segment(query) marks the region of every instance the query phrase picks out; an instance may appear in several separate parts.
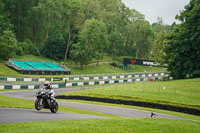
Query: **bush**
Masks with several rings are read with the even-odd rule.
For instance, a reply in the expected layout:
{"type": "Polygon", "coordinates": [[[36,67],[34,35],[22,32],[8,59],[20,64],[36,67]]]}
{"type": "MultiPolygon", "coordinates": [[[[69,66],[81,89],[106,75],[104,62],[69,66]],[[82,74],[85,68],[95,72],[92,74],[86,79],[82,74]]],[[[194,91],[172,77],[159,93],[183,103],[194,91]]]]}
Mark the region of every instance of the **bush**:
{"type": "Polygon", "coordinates": [[[40,55],[40,51],[39,50],[35,45],[31,45],[29,49],[29,53],[33,55],[38,56],[40,55]]]}
{"type": "Polygon", "coordinates": [[[63,38],[59,37],[51,36],[53,37],[49,37],[48,41],[45,45],[45,46],[42,51],[42,54],[45,56],[55,60],[59,60],[64,58],[66,46],[65,42],[63,38]]]}
{"type": "Polygon", "coordinates": [[[113,62],[109,64],[114,67],[121,68],[123,67],[122,63],[120,63],[116,61],[111,61],[113,62]]]}
{"type": "Polygon", "coordinates": [[[117,67],[117,62],[116,61],[112,61],[113,62],[109,64],[112,65],[110,66],[117,67]]]}
{"type": "Polygon", "coordinates": [[[25,40],[24,42],[18,42],[17,45],[17,50],[16,54],[19,55],[31,54],[36,56],[40,55],[39,49],[29,40],[25,40]]]}

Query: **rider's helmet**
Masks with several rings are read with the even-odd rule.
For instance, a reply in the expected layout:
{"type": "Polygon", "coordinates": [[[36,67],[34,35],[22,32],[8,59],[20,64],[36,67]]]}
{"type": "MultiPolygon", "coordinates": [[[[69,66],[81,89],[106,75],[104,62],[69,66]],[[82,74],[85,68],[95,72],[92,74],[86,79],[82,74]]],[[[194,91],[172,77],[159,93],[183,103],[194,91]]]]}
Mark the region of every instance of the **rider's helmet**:
{"type": "Polygon", "coordinates": [[[44,83],[44,87],[49,87],[50,85],[49,81],[45,81],[44,83]]]}

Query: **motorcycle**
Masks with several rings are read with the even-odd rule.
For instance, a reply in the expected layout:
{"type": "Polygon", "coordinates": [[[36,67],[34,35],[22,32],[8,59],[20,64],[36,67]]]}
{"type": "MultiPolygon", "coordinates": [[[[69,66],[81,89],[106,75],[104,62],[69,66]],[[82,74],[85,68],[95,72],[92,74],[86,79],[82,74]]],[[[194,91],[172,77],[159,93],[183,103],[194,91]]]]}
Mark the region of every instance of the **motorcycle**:
{"type": "Polygon", "coordinates": [[[55,99],[55,92],[52,90],[47,90],[43,88],[41,88],[36,94],[37,99],[35,101],[35,109],[37,110],[41,110],[42,108],[51,109],[49,110],[53,113],[56,113],[58,110],[58,104],[55,99]]]}

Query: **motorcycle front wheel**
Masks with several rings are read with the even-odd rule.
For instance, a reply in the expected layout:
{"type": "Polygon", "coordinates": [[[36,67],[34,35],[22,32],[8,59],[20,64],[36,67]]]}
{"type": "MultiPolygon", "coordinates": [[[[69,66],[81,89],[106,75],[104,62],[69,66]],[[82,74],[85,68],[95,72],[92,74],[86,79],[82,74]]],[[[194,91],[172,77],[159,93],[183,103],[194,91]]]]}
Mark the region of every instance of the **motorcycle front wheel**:
{"type": "Polygon", "coordinates": [[[35,102],[35,109],[37,110],[41,110],[43,107],[43,99],[42,98],[40,99],[36,99],[35,102]]]}
{"type": "Polygon", "coordinates": [[[58,110],[58,105],[56,101],[54,101],[50,109],[52,113],[56,113],[58,110]]]}

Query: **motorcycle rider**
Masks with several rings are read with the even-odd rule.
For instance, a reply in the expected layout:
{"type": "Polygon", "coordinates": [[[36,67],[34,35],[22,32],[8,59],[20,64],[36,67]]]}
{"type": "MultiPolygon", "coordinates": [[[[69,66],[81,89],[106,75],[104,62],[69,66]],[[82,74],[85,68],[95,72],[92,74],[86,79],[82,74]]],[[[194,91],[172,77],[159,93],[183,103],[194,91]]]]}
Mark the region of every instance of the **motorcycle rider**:
{"type": "Polygon", "coordinates": [[[58,110],[58,103],[56,101],[55,97],[55,93],[52,87],[49,82],[50,81],[45,81],[43,86],[36,94],[37,99],[35,101],[35,106],[36,110],[41,110],[42,108],[46,108],[51,110],[52,113],[56,113],[58,110]]]}
{"type": "Polygon", "coordinates": [[[49,81],[45,81],[44,84],[44,89],[48,90],[52,90],[52,86],[51,86],[49,81]]]}
{"type": "Polygon", "coordinates": [[[50,99],[51,97],[51,93],[52,95],[53,90],[52,86],[51,86],[49,81],[45,81],[44,84],[44,88],[46,91],[49,97],[50,99]]]}

